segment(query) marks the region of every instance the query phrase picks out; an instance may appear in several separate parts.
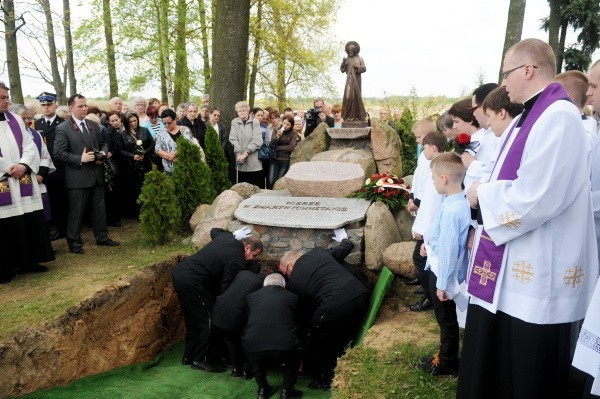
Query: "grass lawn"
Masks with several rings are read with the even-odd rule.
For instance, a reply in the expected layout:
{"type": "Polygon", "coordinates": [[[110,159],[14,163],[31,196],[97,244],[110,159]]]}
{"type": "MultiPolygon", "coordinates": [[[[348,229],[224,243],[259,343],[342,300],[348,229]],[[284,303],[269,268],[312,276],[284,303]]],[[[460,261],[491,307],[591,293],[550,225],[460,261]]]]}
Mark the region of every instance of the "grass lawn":
{"type": "Polygon", "coordinates": [[[195,251],[192,247],[180,244],[181,238],[170,245],[151,247],[144,245],[137,221],[127,221],[123,228],[110,228],[110,237],[122,244],[117,247],[101,247],[96,245],[90,229],[84,229],[82,236],[84,243],[85,255],[70,254],[65,239],[53,242],[53,247],[57,252],[55,261],[45,264],[50,270],[46,273],[18,275],[11,283],[0,286],[0,341],[11,338],[15,333],[53,320],[64,314],[67,309],[90,297],[95,293],[108,285],[133,276],[138,270],[163,260],[169,259],[179,254],[190,254],[195,251]]]}

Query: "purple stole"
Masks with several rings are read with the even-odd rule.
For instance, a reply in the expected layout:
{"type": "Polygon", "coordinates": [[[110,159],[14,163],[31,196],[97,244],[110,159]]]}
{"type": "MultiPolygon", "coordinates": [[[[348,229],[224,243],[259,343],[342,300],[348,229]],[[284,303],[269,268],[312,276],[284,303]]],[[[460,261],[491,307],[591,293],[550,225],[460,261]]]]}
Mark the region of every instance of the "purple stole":
{"type": "MultiPolygon", "coordinates": [[[[493,303],[497,280],[499,276],[504,255],[505,245],[496,246],[484,228],[474,258],[473,266],[468,283],[468,293],[488,303],[493,303]]],[[[496,180],[516,180],[520,166],[525,145],[529,134],[533,126],[541,115],[550,105],[559,100],[568,99],[568,94],[560,84],[552,83],[542,91],[527,115],[524,121],[507,153],[496,180]]],[[[518,122],[513,125],[501,148],[498,158],[500,157],[518,122]]]]}
{"type": "MultiPolygon", "coordinates": [[[[23,139],[22,131],[13,113],[6,112],[5,114],[7,122],[16,140],[20,156],[22,156],[23,150],[22,151],[23,139]]],[[[32,196],[33,192],[33,185],[30,175],[25,175],[19,180],[20,194],[23,197],[28,196],[32,196]]],[[[0,205],[10,205],[12,202],[8,181],[2,181],[0,184],[0,205]]],[[[0,156],[2,156],[1,148],[0,150],[0,156]]]]}

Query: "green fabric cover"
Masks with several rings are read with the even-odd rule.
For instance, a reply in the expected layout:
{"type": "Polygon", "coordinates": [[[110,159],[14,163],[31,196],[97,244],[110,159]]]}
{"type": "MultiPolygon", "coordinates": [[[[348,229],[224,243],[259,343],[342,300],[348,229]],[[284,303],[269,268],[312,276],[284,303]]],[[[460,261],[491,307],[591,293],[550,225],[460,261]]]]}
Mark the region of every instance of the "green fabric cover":
{"type": "Polygon", "coordinates": [[[382,303],[385,296],[393,280],[394,276],[392,272],[388,268],[384,266],[381,271],[375,287],[371,295],[370,304],[368,312],[362,327],[354,343],[354,346],[359,346],[364,339],[369,328],[373,325],[382,303]]]}
{"type": "MultiPolygon", "coordinates": [[[[41,390],[21,397],[31,399],[194,399],[244,399],[256,397],[257,387],[255,380],[244,380],[231,376],[229,371],[222,373],[209,373],[192,369],[188,366],[184,366],[180,363],[183,350],[183,343],[179,343],[163,352],[152,361],[123,367],[81,379],[63,387],[56,387],[45,391],[41,390]]],[[[331,398],[331,393],[319,390],[314,390],[307,387],[310,380],[306,379],[299,379],[296,388],[304,391],[304,398],[311,399],[327,399],[331,398]]],[[[280,387],[282,382],[282,373],[278,371],[271,371],[268,378],[272,387],[280,387]]],[[[271,397],[279,398],[279,391],[271,397]]]]}

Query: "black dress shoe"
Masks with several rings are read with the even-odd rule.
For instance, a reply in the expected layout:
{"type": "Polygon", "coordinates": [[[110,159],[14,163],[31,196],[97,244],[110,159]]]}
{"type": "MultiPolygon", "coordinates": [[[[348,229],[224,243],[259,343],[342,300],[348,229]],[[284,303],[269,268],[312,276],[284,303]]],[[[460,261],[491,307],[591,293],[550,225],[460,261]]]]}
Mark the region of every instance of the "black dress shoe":
{"type": "Polygon", "coordinates": [[[101,241],[97,241],[97,245],[102,246],[107,246],[112,247],[120,245],[120,243],[112,240],[109,238],[107,238],[101,241]]]}
{"type": "Polygon", "coordinates": [[[51,241],[54,241],[59,239],[64,238],[66,237],[66,233],[62,233],[58,231],[57,231],[52,234],[51,233],[50,237],[49,237],[51,241]]]}
{"type": "Polygon", "coordinates": [[[280,396],[280,399],[298,399],[302,398],[303,394],[303,392],[294,388],[290,388],[292,389],[282,389],[280,396]]]}
{"type": "Polygon", "coordinates": [[[7,273],[9,274],[4,274],[0,275],[0,284],[6,284],[10,283],[15,276],[16,275],[12,272],[7,273]]]}
{"type": "Polygon", "coordinates": [[[432,305],[430,300],[428,299],[424,299],[418,303],[415,304],[410,306],[410,310],[413,311],[424,311],[432,308],[432,305]]]}
{"type": "Polygon", "coordinates": [[[262,387],[258,389],[257,395],[257,399],[268,399],[274,392],[274,390],[269,386],[265,387],[262,387]]]}
{"type": "Polygon", "coordinates": [[[331,387],[331,383],[320,379],[315,379],[308,384],[308,387],[314,389],[329,390],[331,387]]]}
{"type": "Polygon", "coordinates": [[[37,264],[34,264],[25,269],[26,271],[34,273],[38,273],[47,272],[49,269],[45,266],[37,264]]]}
{"type": "Polygon", "coordinates": [[[78,254],[84,254],[84,251],[82,247],[70,247],[69,250],[71,253],[78,254]]]}
{"type": "Polygon", "coordinates": [[[205,362],[192,361],[191,368],[205,371],[213,373],[220,373],[225,371],[225,368],[221,366],[212,364],[205,362]]]}
{"type": "Polygon", "coordinates": [[[411,280],[405,281],[405,285],[409,285],[411,286],[420,284],[420,282],[418,278],[416,278],[411,280]]]}
{"type": "Polygon", "coordinates": [[[181,361],[181,364],[184,365],[191,365],[192,363],[192,359],[187,357],[183,357],[181,361]]]}
{"type": "Polygon", "coordinates": [[[233,368],[231,371],[231,375],[235,377],[243,377],[244,373],[242,369],[240,368],[233,368]]]}

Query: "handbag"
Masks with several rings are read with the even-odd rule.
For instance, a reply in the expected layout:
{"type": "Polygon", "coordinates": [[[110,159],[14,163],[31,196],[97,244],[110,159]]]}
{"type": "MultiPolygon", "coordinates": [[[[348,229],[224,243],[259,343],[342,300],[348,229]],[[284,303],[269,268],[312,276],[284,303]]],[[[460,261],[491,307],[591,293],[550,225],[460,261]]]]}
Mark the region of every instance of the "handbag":
{"type": "Polygon", "coordinates": [[[262,145],[258,151],[258,159],[263,162],[267,161],[271,161],[276,159],[276,150],[270,143],[268,144],[264,143],[266,144],[262,144],[262,145]]]}

